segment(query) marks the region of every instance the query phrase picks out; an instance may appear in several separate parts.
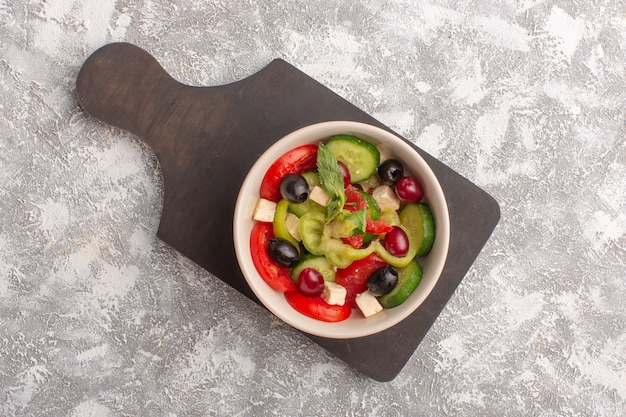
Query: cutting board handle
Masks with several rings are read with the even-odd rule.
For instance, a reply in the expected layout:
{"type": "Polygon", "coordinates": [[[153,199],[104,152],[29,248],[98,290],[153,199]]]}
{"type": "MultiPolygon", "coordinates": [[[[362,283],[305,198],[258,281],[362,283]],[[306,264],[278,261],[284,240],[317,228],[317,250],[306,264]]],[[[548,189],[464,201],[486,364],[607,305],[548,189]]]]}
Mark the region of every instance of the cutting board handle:
{"type": "MultiPolygon", "coordinates": [[[[279,138],[303,126],[328,120],[353,120],[388,128],[355,106],[279,58],[249,77],[223,86],[197,87],[186,86],[172,79],[151,55],[140,48],[126,43],[114,43],[100,48],[87,59],[77,77],[77,95],[82,108],[99,120],[135,134],[154,150],[162,169],[164,185],[164,201],[158,236],[182,254],[252,299],[256,299],[238,267],[233,244],[232,227],[234,207],[238,192],[247,172],[261,154],[279,138]]],[[[400,371],[456,289],[500,218],[498,203],[483,191],[429,155],[419,150],[438,177],[446,194],[450,211],[451,237],[448,261],[438,284],[420,310],[387,332],[363,338],[346,340],[311,337],[316,342],[361,371],[380,381],[389,381],[400,371]]],[[[206,302],[225,302],[208,296],[206,302]]]]}
{"type": "Polygon", "coordinates": [[[130,132],[140,137],[153,147],[156,143],[149,143],[163,136],[150,133],[163,128],[163,124],[168,122],[168,112],[172,112],[176,105],[176,100],[182,90],[189,88],[174,80],[162,67],[152,55],[137,46],[126,43],[112,43],[104,46],[94,52],[84,63],[77,77],[77,97],[82,108],[101,121],[130,132]]]}

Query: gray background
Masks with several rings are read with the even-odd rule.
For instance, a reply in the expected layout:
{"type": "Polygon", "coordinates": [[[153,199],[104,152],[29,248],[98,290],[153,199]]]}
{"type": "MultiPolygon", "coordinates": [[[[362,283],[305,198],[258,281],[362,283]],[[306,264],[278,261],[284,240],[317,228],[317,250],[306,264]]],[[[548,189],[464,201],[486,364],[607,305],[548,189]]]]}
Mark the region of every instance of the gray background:
{"type": "Polygon", "coordinates": [[[0,415],[13,416],[143,416],[256,415],[379,416],[441,415],[468,416],[617,416],[626,414],[625,248],[626,214],[625,86],[626,10],[623,0],[577,1],[556,0],[456,1],[220,1],[0,0],[0,415]],[[277,56],[286,60],[409,139],[493,195],[501,205],[503,220],[429,333],[396,379],[382,384],[362,376],[155,238],[163,197],[162,180],[154,154],[135,137],[97,122],[79,109],[75,96],[75,78],[82,63],[98,46],[123,39],[151,52],[174,78],[191,85],[220,85],[254,74],[277,56]]]}

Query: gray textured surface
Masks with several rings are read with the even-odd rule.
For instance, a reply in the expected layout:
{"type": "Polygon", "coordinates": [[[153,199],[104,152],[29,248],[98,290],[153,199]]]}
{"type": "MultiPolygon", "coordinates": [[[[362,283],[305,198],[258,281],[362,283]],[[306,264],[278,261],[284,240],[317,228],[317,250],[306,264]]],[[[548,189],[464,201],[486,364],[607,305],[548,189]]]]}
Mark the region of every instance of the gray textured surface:
{"type": "Polygon", "coordinates": [[[616,416],[626,414],[625,253],[626,249],[625,8],[623,0],[569,1],[325,1],[254,2],[50,0],[46,1],[0,0],[0,414],[11,416],[68,416],[324,415],[359,416],[457,415],[616,416]],[[365,378],[155,239],[163,192],[157,164],[152,152],[128,134],[97,122],[79,110],[74,94],[75,76],[85,58],[99,46],[118,39],[134,43],[150,51],[177,80],[194,85],[217,85],[246,77],[280,56],[405,136],[492,194],[501,203],[502,219],[490,241],[404,370],[393,382],[379,383],[365,378]]]}

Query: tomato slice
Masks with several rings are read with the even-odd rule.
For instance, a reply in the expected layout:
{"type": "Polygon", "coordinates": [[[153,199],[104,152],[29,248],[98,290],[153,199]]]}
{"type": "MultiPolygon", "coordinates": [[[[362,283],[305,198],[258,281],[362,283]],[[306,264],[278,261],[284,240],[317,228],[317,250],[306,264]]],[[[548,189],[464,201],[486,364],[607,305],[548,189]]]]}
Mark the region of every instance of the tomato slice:
{"type": "Polygon", "coordinates": [[[280,184],[284,176],[288,174],[300,174],[315,169],[317,165],[317,154],[318,144],[306,144],[293,149],[287,152],[277,159],[270,167],[263,178],[260,189],[260,197],[272,201],[277,202],[282,198],[280,192],[280,184]]]}
{"type": "Polygon", "coordinates": [[[347,302],[343,306],[335,305],[329,305],[320,297],[307,297],[296,290],[285,292],[285,297],[288,303],[297,311],[309,317],[326,322],[337,322],[345,320],[351,315],[351,307],[347,302]]]}
{"type": "Polygon", "coordinates": [[[366,220],[366,232],[374,234],[382,234],[390,232],[394,228],[389,223],[384,220],[373,220],[368,216],[366,220]]]}
{"type": "MultiPolygon", "coordinates": [[[[350,185],[345,189],[346,197],[346,204],[344,207],[347,211],[354,212],[360,210],[365,210],[369,208],[365,199],[354,186],[350,185]]],[[[383,234],[392,230],[393,228],[389,223],[383,220],[373,220],[368,210],[366,221],[366,232],[374,234],[383,234]]],[[[351,244],[353,243],[347,242],[345,242],[351,244]]]]}
{"type": "Polygon", "coordinates": [[[267,246],[268,241],[274,237],[273,228],[272,223],[266,222],[259,222],[253,228],[250,239],[250,246],[253,263],[260,275],[270,287],[280,292],[291,291],[297,289],[291,278],[289,269],[280,266],[273,262],[268,253],[267,246]]]}
{"type": "Polygon", "coordinates": [[[348,212],[354,212],[367,209],[367,205],[365,200],[363,197],[353,185],[348,185],[345,189],[346,199],[346,203],[344,207],[348,212]]]}
{"type": "Polygon", "coordinates": [[[360,249],[363,245],[364,241],[364,235],[357,235],[355,236],[348,237],[340,239],[345,243],[351,246],[356,249],[360,249]]]}
{"type": "Polygon", "coordinates": [[[382,267],[388,265],[382,258],[375,253],[372,254],[360,260],[353,261],[348,267],[336,270],[336,283],[345,287],[347,291],[346,299],[346,303],[356,308],[355,296],[367,290],[367,281],[369,277],[373,272],[382,267]]]}

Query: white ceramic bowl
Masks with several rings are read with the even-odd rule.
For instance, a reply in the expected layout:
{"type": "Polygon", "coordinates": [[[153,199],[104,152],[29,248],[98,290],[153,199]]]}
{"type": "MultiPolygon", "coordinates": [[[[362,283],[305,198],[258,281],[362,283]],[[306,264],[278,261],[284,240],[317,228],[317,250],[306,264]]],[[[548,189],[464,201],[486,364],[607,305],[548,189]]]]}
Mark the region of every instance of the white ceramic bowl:
{"type": "Polygon", "coordinates": [[[250,170],[241,187],[235,207],[233,230],[236,254],[240,267],[247,282],[256,296],[274,314],[288,324],[304,332],[321,337],[343,339],[367,336],[386,330],[403,320],[421,305],[438,281],[446,260],[450,236],[448,208],[440,184],[428,165],[412,146],[389,132],[374,126],[350,121],[332,121],[307,126],[291,133],[279,140],[262,155],[250,170]],[[284,153],[300,145],[325,140],[336,134],[352,134],[363,138],[377,145],[383,153],[401,160],[404,164],[406,173],[419,179],[423,185],[425,194],[423,201],[428,203],[434,216],[436,227],[436,236],[432,250],[429,255],[419,261],[423,268],[422,281],[412,295],[401,305],[391,309],[386,309],[375,315],[365,319],[359,311],[354,310],[350,318],[339,323],[327,323],[304,316],[289,305],[281,292],[275,291],[261,278],[252,262],[250,247],[250,234],[255,223],[252,219],[254,208],[258,200],[261,181],[269,166],[284,153]]]}

